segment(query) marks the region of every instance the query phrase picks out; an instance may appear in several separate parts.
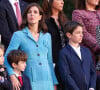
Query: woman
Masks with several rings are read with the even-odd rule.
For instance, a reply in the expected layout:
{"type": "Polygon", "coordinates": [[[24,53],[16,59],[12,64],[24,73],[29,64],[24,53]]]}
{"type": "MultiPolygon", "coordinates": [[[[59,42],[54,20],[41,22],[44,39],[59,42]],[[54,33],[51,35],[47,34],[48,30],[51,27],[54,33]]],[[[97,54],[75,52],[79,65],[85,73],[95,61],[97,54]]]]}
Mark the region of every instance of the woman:
{"type": "MultiPolygon", "coordinates": [[[[64,13],[63,12],[64,1],[62,0],[44,0],[43,3],[43,5],[42,6],[45,13],[46,18],[46,22],[48,29],[48,31],[51,35],[52,41],[52,49],[54,66],[55,66],[56,62],[57,63],[59,55],[59,51],[64,47],[66,43],[65,36],[63,31],[63,27],[64,25],[67,21],[67,19],[64,13]]],[[[60,79],[60,78],[57,67],[55,69],[56,75],[58,79],[59,81],[60,79]]],[[[61,81],[58,82],[61,83],[61,81]]]]}
{"type": "Polygon", "coordinates": [[[13,71],[11,67],[8,63],[6,58],[8,53],[12,50],[15,49],[19,49],[27,53],[28,57],[27,64],[26,68],[24,72],[30,79],[31,84],[32,88],[32,90],[54,90],[55,85],[58,83],[55,76],[53,68],[52,57],[51,42],[51,38],[49,33],[47,33],[47,28],[44,21],[43,11],[42,10],[38,4],[32,3],[26,9],[23,15],[22,28],[22,30],[20,31],[15,32],[12,38],[8,48],[5,55],[5,63],[6,65],[11,78],[14,88],[18,88],[16,89],[18,90],[19,85],[20,86],[18,82],[15,78],[14,72],[13,71]]]}
{"type": "Polygon", "coordinates": [[[99,11],[100,5],[100,0],[78,0],[77,5],[77,9],[73,11],[72,15],[72,19],[81,23],[84,25],[83,29],[83,33],[84,35],[82,44],[90,49],[92,53],[94,61],[96,64],[96,60],[97,56],[96,55],[100,53],[100,48],[97,42],[96,37],[96,26],[100,24],[100,9],[99,11]]]}
{"type": "Polygon", "coordinates": [[[56,63],[58,60],[58,54],[60,49],[65,46],[65,37],[63,31],[63,27],[66,21],[67,21],[66,17],[63,12],[63,8],[64,2],[63,0],[44,0],[43,5],[43,9],[45,13],[46,19],[46,23],[48,28],[48,32],[51,34],[52,40],[52,45],[53,59],[54,61],[52,62],[56,63]]]}

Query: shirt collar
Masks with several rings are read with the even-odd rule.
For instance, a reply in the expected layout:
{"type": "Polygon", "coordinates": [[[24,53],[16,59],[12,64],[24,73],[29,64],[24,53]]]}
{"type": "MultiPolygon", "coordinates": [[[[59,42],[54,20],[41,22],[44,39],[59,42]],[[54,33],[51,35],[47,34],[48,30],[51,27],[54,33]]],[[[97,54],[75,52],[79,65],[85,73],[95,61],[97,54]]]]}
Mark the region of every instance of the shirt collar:
{"type": "Polygon", "coordinates": [[[9,0],[9,1],[13,6],[15,2],[18,2],[19,4],[19,0],[9,0]]]}
{"type": "Polygon", "coordinates": [[[23,75],[20,75],[16,73],[15,72],[16,77],[21,76],[23,75]]]}
{"type": "Polygon", "coordinates": [[[77,48],[75,47],[70,44],[69,44],[72,48],[76,50],[80,50],[80,44],[77,48]]]}

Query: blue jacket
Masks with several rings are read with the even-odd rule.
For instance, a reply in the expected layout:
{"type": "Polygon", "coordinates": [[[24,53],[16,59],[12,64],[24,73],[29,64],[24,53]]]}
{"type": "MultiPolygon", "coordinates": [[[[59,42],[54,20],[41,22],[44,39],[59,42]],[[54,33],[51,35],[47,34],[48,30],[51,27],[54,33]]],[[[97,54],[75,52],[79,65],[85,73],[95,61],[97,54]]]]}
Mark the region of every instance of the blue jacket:
{"type": "Polygon", "coordinates": [[[80,59],[76,53],[70,45],[69,44],[64,48],[62,49],[59,56],[59,60],[57,64],[59,70],[63,83],[64,86],[64,90],[89,90],[89,88],[94,88],[95,90],[96,82],[96,73],[92,58],[92,57],[89,50],[87,48],[80,46],[81,53],[82,59],[81,61],[80,59]]]}
{"type": "Polygon", "coordinates": [[[28,57],[26,68],[24,72],[24,74],[28,76],[30,80],[31,84],[32,90],[54,90],[54,89],[53,85],[58,83],[55,75],[53,67],[52,56],[51,37],[49,33],[44,33],[41,31],[40,33],[38,42],[36,42],[32,35],[27,27],[25,28],[21,31],[19,31],[15,32],[13,36],[12,37],[11,41],[5,55],[5,64],[7,67],[8,72],[10,75],[15,73],[14,72],[11,67],[8,63],[6,58],[8,53],[12,50],[15,49],[19,49],[27,53],[28,57]]]}

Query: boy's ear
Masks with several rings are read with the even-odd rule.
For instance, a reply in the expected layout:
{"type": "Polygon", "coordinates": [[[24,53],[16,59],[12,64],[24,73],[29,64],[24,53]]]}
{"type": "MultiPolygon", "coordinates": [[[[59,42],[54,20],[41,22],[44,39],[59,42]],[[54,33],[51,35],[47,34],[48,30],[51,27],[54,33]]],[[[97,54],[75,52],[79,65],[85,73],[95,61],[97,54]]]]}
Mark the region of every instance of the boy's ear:
{"type": "Polygon", "coordinates": [[[18,65],[16,63],[12,63],[12,67],[14,68],[18,65]]]}
{"type": "Polygon", "coordinates": [[[66,35],[68,38],[71,38],[71,33],[67,32],[66,35]]]}

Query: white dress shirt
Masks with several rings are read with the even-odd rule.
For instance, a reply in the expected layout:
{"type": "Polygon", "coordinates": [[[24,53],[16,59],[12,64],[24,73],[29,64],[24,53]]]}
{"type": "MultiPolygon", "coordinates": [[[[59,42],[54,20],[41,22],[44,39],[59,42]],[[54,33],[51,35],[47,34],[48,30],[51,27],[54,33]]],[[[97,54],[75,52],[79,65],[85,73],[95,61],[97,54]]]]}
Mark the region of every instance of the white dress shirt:
{"type": "Polygon", "coordinates": [[[81,60],[82,60],[80,48],[80,46],[78,47],[77,48],[71,45],[71,46],[79,57],[80,59],[81,60]]]}

